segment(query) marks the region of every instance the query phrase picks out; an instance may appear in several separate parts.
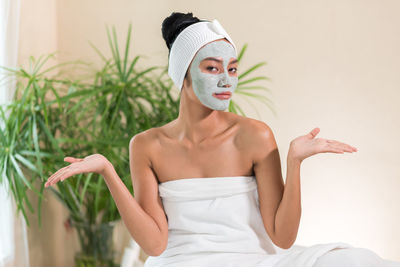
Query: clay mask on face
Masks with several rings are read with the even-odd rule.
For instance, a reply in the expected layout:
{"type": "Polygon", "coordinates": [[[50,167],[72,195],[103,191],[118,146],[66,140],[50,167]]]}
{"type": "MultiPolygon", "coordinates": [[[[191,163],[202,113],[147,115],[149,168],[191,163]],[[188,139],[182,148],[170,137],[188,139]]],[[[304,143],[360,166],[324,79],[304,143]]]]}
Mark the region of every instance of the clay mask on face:
{"type": "Polygon", "coordinates": [[[236,59],[235,50],[231,44],[223,40],[219,40],[207,44],[199,50],[194,58],[190,68],[190,71],[193,89],[196,95],[202,104],[214,110],[224,110],[228,108],[231,98],[225,99],[219,99],[212,95],[215,93],[220,93],[226,91],[230,91],[232,95],[237,86],[238,80],[238,76],[233,76],[235,72],[229,72],[228,67],[229,62],[234,58],[236,59]],[[223,63],[223,72],[218,74],[202,72],[199,65],[201,61],[208,57],[222,57],[223,63]],[[231,85],[228,87],[225,85],[231,85]]]}

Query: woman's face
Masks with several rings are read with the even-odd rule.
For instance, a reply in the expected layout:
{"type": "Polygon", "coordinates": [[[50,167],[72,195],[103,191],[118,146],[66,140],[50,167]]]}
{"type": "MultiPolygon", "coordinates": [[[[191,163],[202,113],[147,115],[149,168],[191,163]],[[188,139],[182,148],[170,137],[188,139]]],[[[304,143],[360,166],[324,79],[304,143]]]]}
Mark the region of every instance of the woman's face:
{"type": "Polygon", "coordinates": [[[228,108],[232,95],[237,86],[238,81],[237,66],[237,61],[234,48],[229,42],[224,39],[220,39],[209,43],[204,46],[198,51],[193,60],[189,69],[189,73],[191,77],[193,90],[197,97],[203,105],[215,110],[224,110],[228,108]],[[226,94],[220,94],[224,92],[226,94]]]}

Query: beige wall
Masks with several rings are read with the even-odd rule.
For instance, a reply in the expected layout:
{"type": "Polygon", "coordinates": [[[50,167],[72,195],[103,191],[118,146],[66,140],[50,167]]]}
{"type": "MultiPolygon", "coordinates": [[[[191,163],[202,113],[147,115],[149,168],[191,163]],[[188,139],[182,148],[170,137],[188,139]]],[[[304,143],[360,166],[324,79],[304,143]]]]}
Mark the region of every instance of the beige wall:
{"type": "MultiPolygon", "coordinates": [[[[252,1],[252,6],[242,1],[143,1],[121,0],[107,1],[49,0],[33,1],[23,0],[19,63],[26,63],[28,56],[48,52],[60,51],[59,61],[81,59],[99,63],[100,59],[87,42],[93,42],[104,54],[109,55],[105,25],[115,25],[120,39],[124,44],[129,21],[133,23],[131,59],[138,54],[146,56],[140,62],[142,67],[153,65],[166,65],[168,51],[161,35],[161,21],[173,11],[192,12],[198,17],[208,19],[217,18],[229,33],[238,47],[248,42],[249,47],[239,71],[263,60],[269,63],[256,73],[269,76],[273,80],[264,84],[272,90],[271,98],[277,111],[276,117],[263,104],[255,104],[261,117],[244,101],[238,100],[251,117],[263,120],[273,129],[280,150],[282,161],[282,174],[286,176],[286,157],[290,141],[296,137],[307,133],[315,127],[322,129],[318,137],[340,140],[356,147],[360,150],[352,154],[319,154],[305,160],[302,166],[301,178],[303,214],[296,244],[309,246],[314,244],[340,241],[349,243],[355,246],[368,248],[387,259],[400,260],[400,195],[400,160],[398,155],[400,128],[398,121],[400,89],[400,36],[398,32],[400,2],[395,0],[377,1],[365,0],[339,1],[252,1]]],[[[31,233],[36,238],[44,238],[61,250],[63,242],[54,239],[66,237],[61,227],[51,226],[58,235],[31,233]]],[[[59,212],[47,216],[54,223],[60,223],[61,219],[50,218],[54,216],[64,216],[59,212]]]]}

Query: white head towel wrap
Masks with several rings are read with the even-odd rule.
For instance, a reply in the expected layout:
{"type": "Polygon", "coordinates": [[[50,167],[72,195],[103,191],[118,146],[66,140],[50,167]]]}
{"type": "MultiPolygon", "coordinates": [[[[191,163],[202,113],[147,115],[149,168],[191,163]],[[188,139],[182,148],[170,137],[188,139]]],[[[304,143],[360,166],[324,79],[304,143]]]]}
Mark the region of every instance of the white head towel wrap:
{"type": "Polygon", "coordinates": [[[189,65],[197,51],[206,44],[217,39],[226,38],[233,46],[237,57],[237,52],[236,47],[233,41],[218,21],[215,18],[212,22],[206,21],[197,22],[184,29],[176,38],[170,50],[169,58],[168,73],[176,86],[181,90],[182,88],[184,77],[189,65]]]}

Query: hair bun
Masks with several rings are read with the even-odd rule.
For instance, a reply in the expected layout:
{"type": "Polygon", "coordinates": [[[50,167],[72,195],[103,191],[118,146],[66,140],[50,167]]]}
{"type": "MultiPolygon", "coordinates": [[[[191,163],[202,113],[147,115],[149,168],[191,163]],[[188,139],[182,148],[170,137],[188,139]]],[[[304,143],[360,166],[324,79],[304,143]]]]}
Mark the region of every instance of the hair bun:
{"type": "Polygon", "coordinates": [[[164,39],[169,50],[171,49],[173,43],[179,34],[181,32],[187,27],[193,24],[202,21],[198,18],[193,16],[194,15],[190,12],[188,13],[172,12],[171,15],[164,19],[162,23],[162,28],[161,28],[163,39],[164,39]]]}

